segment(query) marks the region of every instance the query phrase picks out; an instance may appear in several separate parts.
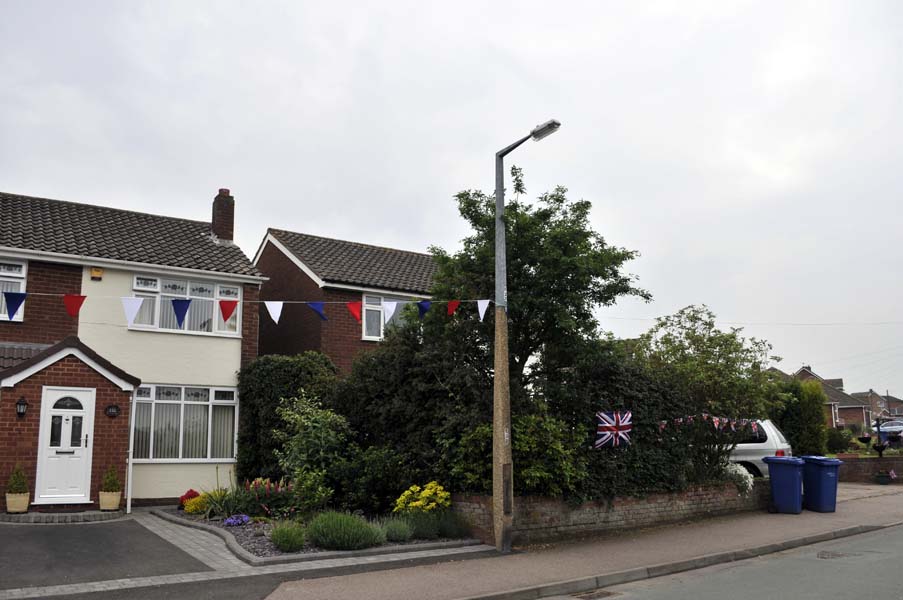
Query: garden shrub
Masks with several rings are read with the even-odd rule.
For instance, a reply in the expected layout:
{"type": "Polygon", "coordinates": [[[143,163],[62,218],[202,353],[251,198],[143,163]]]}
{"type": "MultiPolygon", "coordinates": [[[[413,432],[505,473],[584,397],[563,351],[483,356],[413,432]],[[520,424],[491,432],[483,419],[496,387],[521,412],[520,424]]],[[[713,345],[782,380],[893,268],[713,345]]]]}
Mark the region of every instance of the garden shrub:
{"type": "Polygon", "coordinates": [[[274,524],[270,533],[270,539],[277,547],[281,552],[297,552],[303,549],[305,542],[305,531],[303,527],[300,523],[293,521],[281,521],[274,524]]]}
{"type": "Polygon", "coordinates": [[[835,453],[833,454],[844,452],[848,449],[852,440],[852,431],[832,428],[827,431],[826,449],[830,453],[835,453]]]}
{"type": "Polygon", "coordinates": [[[426,513],[439,511],[451,506],[451,494],[435,481],[431,481],[422,488],[416,484],[412,486],[397,498],[393,512],[400,513],[410,513],[421,512],[426,513]]]}
{"type": "Polygon", "coordinates": [[[782,401],[771,410],[771,417],[785,435],[795,455],[821,455],[825,453],[827,436],[823,406],[827,399],[819,383],[814,381],[788,381],[781,384],[781,393],[782,401]]]}
{"type": "Polygon", "coordinates": [[[339,507],[352,512],[358,510],[370,515],[377,515],[392,511],[399,489],[404,489],[415,477],[413,469],[404,459],[404,455],[389,447],[377,446],[361,449],[355,444],[350,444],[347,458],[334,465],[327,473],[328,484],[335,489],[335,498],[339,507]]]}
{"type": "Polygon", "coordinates": [[[437,512],[411,512],[404,515],[405,520],[409,523],[413,531],[412,536],[415,539],[430,540],[437,539],[440,535],[440,521],[441,513],[437,512]]]}
{"type": "Polygon", "coordinates": [[[360,516],[330,511],[322,513],[315,517],[308,526],[307,532],[311,543],[321,548],[331,550],[356,550],[379,545],[385,542],[385,534],[379,526],[370,523],[360,516]]]}
{"type": "Polygon", "coordinates": [[[743,466],[735,463],[729,463],[725,469],[725,473],[728,479],[736,485],[739,495],[744,496],[749,494],[753,487],[754,483],[753,475],[743,466]]]}
{"type": "Polygon", "coordinates": [[[201,494],[194,489],[190,489],[185,492],[181,497],[180,495],[179,504],[180,507],[184,507],[185,503],[189,500],[197,497],[201,494]]]}
{"type": "Polygon", "coordinates": [[[16,463],[9,477],[6,489],[6,493],[13,494],[17,494],[28,493],[28,486],[26,477],[23,469],[20,463],[16,463]]]}
{"type": "Polygon", "coordinates": [[[208,500],[206,494],[202,494],[187,500],[184,504],[184,512],[187,514],[203,515],[207,514],[208,508],[208,500]]]}
{"type": "Polygon", "coordinates": [[[104,492],[121,492],[122,488],[118,475],[114,466],[110,465],[104,474],[100,490],[104,492]]]}
{"type": "Polygon", "coordinates": [[[443,538],[458,539],[467,537],[470,533],[470,528],[468,524],[459,514],[449,510],[438,513],[438,530],[439,536],[443,538]]]}
{"type": "Polygon", "coordinates": [[[412,526],[406,519],[399,517],[388,517],[380,522],[386,537],[387,541],[398,543],[409,541],[412,537],[414,532],[412,526]]]}
{"type": "Polygon", "coordinates": [[[267,355],[258,358],[239,371],[239,396],[241,400],[241,409],[239,418],[237,475],[240,481],[260,476],[278,479],[289,474],[282,471],[274,453],[280,446],[273,433],[283,425],[276,409],[282,399],[297,396],[302,389],[312,397],[324,398],[330,396],[336,384],[336,368],[325,355],[315,352],[306,352],[296,356],[267,355]]]}

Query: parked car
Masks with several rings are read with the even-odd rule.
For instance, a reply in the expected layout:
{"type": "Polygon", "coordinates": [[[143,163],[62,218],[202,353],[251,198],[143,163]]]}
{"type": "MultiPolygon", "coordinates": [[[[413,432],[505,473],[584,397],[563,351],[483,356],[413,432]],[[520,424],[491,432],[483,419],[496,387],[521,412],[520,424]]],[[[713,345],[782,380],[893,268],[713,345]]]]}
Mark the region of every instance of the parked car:
{"type": "MultiPolygon", "coordinates": [[[[903,433],[903,420],[893,420],[891,421],[882,422],[881,427],[881,433],[903,433]]],[[[877,427],[872,427],[873,432],[877,433],[877,427]]]]}
{"type": "Polygon", "coordinates": [[[749,437],[739,442],[732,452],[730,458],[731,462],[739,464],[745,468],[755,477],[761,477],[767,475],[769,469],[762,459],[767,456],[793,456],[791,447],[778,427],[770,420],[757,421],[758,427],[756,432],[750,431],[749,437]]]}

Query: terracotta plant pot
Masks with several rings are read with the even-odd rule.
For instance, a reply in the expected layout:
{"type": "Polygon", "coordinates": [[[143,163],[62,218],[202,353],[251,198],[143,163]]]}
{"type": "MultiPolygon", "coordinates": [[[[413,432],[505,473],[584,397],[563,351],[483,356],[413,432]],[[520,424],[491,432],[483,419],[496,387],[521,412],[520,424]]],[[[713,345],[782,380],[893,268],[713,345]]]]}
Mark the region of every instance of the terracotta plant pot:
{"type": "Polygon", "coordinates": [[[105,492],[101,491],[99,494],[99,506],[101,511],[114,511],[119,509],[121,496],[121,492],[105,492]]]}
{"type": "Polygon", "coordinates": [[[6,505],[6,511],[9,513],[23,513],[27,512],[29,504],[29,493],[17,493],[15,494],[5,493],[6,505]]]}

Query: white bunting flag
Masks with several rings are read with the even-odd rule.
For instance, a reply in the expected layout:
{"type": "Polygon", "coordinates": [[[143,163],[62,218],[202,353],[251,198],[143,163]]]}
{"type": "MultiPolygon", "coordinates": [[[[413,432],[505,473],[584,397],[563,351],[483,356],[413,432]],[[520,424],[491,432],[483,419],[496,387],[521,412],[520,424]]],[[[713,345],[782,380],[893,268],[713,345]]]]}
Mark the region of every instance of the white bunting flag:
{"type": "Polygon", "coordinates": [[[383,301],[384,313],[384,322],[388,323],[394,314],[395,313],[398,302],[394,301],[383,301]]]}
{"type": "Polygon", "coordinates": [[[131,327],[143,303],[144,298],[134,297],[122,297],[121,299],[128,326],[131,327]]]}
{"type": "Polygon", "coordinates": [[[490,300],[487,299],[483,300],[477,300],[477,306],[479,314],[480,320],[482,322],[490,301],[490,300]]]}
{"type": "Polygon", "coordinates": [[[265,301],[264,303],[267,310],[270,316],[274,322],[278,324],[280,319],[283,306],[283,301],[265,301]]]}

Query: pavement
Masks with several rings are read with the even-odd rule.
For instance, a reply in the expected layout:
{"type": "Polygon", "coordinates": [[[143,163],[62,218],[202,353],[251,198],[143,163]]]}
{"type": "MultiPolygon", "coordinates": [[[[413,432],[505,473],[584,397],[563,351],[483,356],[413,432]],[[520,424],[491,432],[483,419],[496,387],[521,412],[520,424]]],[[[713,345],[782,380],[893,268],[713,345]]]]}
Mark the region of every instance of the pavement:
{"type": "Polygon", "coordinates": [[[642,530],[634,530],[580,541],[523,548],[514,554],[486,556],[487,547],[454,548],[254,566],[239,560],[219,537],[200,530],[172,523],[142,510],[120,521],[99,524],[18,526],[0,524],[0,554],[8,567],[0,577],[0,600],[65,596],[87,600],[159,598],[269,598],[362,599],[511,600],[568,594],[747,558],[903,522],[903,486],[841,484],[837,513],[825,514],[778,515],[752,512],[642,530]]]}

